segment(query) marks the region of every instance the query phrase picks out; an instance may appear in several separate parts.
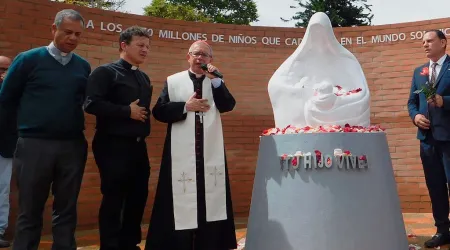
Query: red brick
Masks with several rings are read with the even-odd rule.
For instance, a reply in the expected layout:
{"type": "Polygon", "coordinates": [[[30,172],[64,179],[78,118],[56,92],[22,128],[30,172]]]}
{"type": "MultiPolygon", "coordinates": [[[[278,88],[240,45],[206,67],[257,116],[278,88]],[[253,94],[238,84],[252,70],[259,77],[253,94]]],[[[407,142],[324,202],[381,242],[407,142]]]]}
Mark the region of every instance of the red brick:
{"type": "MultiPolygon", "coordinates": [[[[140,16],[108,11],[71,6],[40,0],[4,0],[0,5],[0,49],[2,54],[12,57],[27,49],[48,44],[51,39],[50,25],[56,12],[64,8],[75,8],[83,14],[86,20],[93,20],[95,26],[94,30],[88,28],[83,35],[83,43],[78,48],[76,52],[87,59],[93,68],[118,58],[118,33],[100,30],[100,23],[121,23],[123,29],[135,24],[153,29],[150,57],[142,69],[147,72],[155,85],[152,106],[158,97],[167,76],[175,72],[186,69],[185,56],[191,41],[164,39],[158,37],[158,29],[186,32],[207,33],[210,40],[212,33],[223,34],[226,41],[232,35],[254,36],[258,38],[258,44],[254,45],[223,43],[214,43],[215,63],[226,76],[226,83],[237,99],[236,110],[223,116],[225,144],[228,153],[229,169],[234,207],[236,216],[246,216],[249,209],[261,131],[274,126],[272,110],[267,90],[267,85],[272,75],[283,61],[295,50],[297,46],[286,46],[283,41],[287,38],[301,38],[304,34],[306,29],[288,28],[277,28],[197,23],[140,16]],[[264,37],[280,37],[280,46],[262,45],[260,40],[264,37]]],[[[346,47],[356,55],[364,70],[371,93],[371,120],[373,124],[380,124],[387,129],[388,139],[394,171],[403,212],[430,212],[430,203],[424,179],[419,155],[415,129],[408,115],[406,106],[413,69],[427,61],[419,40],[409,40],[410,33],[427,29],[450,27],[450,18],[444,19],[368,27],[335,28],[336,36],[352,38],[353,44],[346,47]],[[387,34],[404,32],[408,38],[404,41],[371,44],[371,36],[387,34]],[[367,43],[363,45],[356,45],[356,36],[363,36],[367,43]]],[[[78,228],[90,228],[97,226],[97,213],[101,198],[99,174],[92,153],[90,151],[80,194],[78,228]]],[[[152,134],[147,140],[152,169],[149,184],[149,196],[148,205],[143,221],[148,222],[155,192],[166,128],[166,124],[157,122],[152,118],[152,134]]],[[[86,114],[86,136],[90,144],[95,131],[95,117],[86,114]]],[[[44,232],[50,232],[50,217],[52,197],[46,204],[44,232]]],[[[12,195],[12,217],[16,215],[17,190],[13,184],[12,195]]]]}

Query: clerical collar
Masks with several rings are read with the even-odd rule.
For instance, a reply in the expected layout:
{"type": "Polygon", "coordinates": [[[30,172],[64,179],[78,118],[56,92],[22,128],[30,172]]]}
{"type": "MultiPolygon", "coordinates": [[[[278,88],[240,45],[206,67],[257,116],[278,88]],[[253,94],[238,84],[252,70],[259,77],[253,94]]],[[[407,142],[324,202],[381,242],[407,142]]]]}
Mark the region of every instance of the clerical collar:
{"type": "Polygon", "coordinates": [[[124,68],[133,70],[137,70],[138,68],[138,67],[131,64],[125,60],[121,58],[122,59],[119,59],[118,63],[122,65],[124,68]]]}
{"type": "Polygon", "coordinates": [[[54,55],[58,55],[63,57],[67,57],[72,55],[72,52],[68,53],[63,52],[58,49],[55,45],[54,46],[53,40],[48,46],[50,52],[54,55]]]}
{"type": "Polygon", "coordinates": [[[199,74],[195,73],[190,69],[188,70],[191,75],[196,78],[201,78],[206,75],[202,74],[199,74]]]}

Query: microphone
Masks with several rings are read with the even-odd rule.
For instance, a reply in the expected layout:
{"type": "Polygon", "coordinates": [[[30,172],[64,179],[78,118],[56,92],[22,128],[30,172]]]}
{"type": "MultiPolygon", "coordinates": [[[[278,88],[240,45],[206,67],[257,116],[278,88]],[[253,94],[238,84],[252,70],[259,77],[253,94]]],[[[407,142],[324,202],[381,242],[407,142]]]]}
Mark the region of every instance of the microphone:
{"type": "Polygon", "coordinates": [[[213,72],[209,72],[206,64],[202,64],[201,67],[202,69],[208,72],[217,77],[222,78],[223,78],[223,76],[219,71],[215,70],[213,72]]]}

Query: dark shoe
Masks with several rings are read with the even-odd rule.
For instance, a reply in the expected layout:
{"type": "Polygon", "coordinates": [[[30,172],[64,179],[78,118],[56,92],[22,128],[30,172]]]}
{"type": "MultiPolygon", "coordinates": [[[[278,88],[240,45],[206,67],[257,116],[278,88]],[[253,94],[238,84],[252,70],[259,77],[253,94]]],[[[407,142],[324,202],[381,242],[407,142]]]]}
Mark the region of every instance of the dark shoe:
{"type": "Polygon", "coordinates": [[[123,250],[141,250],[141,248],[139,246],[135,245],[133,246],[121,246],[120,249],[123,250]]]}
{"type": "Polygon", "coordinates": [[[450,243],[450,234],[448,233],[446,234],[438,233],[435,235],[429,240],[424,243],[424,246],[428,248],[434,248],[440,246],[445,245],[450,243]]]}
{"type": "Polygon", "coordinates": [[[9,242],[5,240],[3,235],[0,235],[0,248],[6,248],[10,247],[10,243],[9,242]]]}

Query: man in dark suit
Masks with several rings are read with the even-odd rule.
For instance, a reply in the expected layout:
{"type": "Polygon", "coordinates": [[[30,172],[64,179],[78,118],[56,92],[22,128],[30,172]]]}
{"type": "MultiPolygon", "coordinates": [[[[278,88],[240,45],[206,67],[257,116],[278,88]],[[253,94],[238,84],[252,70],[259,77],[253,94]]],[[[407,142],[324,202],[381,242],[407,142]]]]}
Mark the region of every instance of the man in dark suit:
{"type": "MultiPolygon", "coordinates": [[[[13,153],[16,147],[15,147],[17,139],[16,124],[16,119],[11,119],[7,126],[0,128],[0,248],[6,248],[10,246],[9,242],[5,240],[4,235],[6,230],[8,226],[8,221],[10,206],[9,199],[10,187],[10,183],[12,172],[12,163],[13,153]]],[[[5,76],[9,67],[11,63],[11,59],[5,56],[0,56],[0,90],[2,85],[4,76],[5,76]]]]}
{"type": "Polygon", "coordinates": [[[418,129],[417,137],[420,141],[420,155],[423,167],[425,178],[431,201],[433,215],[437,229],[436,234],[429,240],[425,242],[425,247],[432,248],[450,243],[449,198],[448,182],[450,184],[450,56],[446,55],[447,40],[445,35],[440,30],[432,30],[424,33],[423,45],[426,55],[430,61],[414,70],[408,105],[409,114],[414,124],[418,129]],[[435,84],[436,91],[436,95],[427,99],[423,93],[417,94],[413,92],[420,90],[427,83],[431,85],[435,84]]]}

